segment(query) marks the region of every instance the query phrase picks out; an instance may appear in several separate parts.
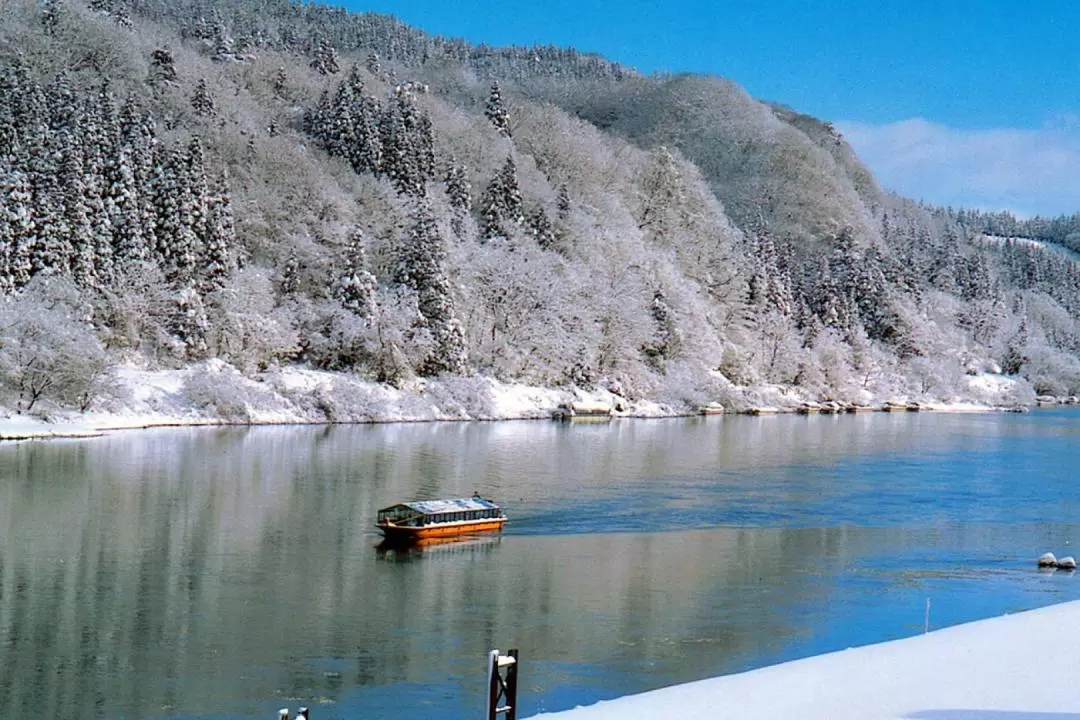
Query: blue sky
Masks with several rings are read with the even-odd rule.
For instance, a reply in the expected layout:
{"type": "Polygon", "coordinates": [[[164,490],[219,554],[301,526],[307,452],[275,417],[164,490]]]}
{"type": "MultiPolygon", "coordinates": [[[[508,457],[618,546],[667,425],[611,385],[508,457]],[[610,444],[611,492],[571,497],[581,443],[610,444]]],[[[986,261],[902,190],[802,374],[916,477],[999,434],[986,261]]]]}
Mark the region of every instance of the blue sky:
{"type": "Polygon", "coordinates": [[[496,45],[547,43],[593,51],[647,73],[661,70],[715,73],[739,82],[758,98],[774,100],[838,124],[885,186],[928,201],[993,208],[1004,207],[1026,214],[1080,211],[1080,7],[1070,2],[1029,3],[1018,0],[907,0],[707,2],[703,0],[627,1],[618,4],[586,0],[496,2],[476,0],[346,0],[350,9],[388,13],[427,31],[496,45]]]}

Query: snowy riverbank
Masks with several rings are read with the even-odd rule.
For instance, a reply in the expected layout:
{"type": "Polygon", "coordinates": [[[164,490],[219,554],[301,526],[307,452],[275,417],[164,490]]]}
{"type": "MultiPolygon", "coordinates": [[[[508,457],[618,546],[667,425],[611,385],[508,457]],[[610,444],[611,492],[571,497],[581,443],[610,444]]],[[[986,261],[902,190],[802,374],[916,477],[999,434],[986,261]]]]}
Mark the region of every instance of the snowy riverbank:
{"type": "MultiPolygon", "coordinates": [[[[688,396],[658,401],[625,398],[614,384],[591,392],[569,388],[543,388],[504,383],[483,376],[414,381],[400,389],[354,377],[295,366],[266,372],[255,378],[247,377],[222,361],[212,360],[178,370],[154,370],[128,366],[117,369],[108,392],[86,412],[38,406],[34,413],[22,414],[0,406],[0,440],[94,436],[110,430],[147,427],[234,424],[306,424],[531,419],[548,419],[558,407],[576,403],[611,408],[614,416],[652,418],[695,414],[708,403],[723,405],[726,411],[771,413],[796,411],[817,406],[793,389],[779,387],[731,388],[723,398],[688,396]]],[[[865,398],[859,403],[869,410],[892,402],[895,409],[914,401],[920,409],[940,411],[985,411],[1017,404],[1016,379],[986,374],[969,378],[966,394],[945,400],[922,398],[865,398]]]]}
{"type": "Polygon", "coordinates": [[[666,688],[567,711],[540,715],[543,720],[659,720],[676,717],[688,720],[1062,720],[1080,718],[1080,698],[1073,673],[1080,664],[1080,600],[1040,609],[952,627],[920,636],[808,658],[758,670],[666,688]]]}

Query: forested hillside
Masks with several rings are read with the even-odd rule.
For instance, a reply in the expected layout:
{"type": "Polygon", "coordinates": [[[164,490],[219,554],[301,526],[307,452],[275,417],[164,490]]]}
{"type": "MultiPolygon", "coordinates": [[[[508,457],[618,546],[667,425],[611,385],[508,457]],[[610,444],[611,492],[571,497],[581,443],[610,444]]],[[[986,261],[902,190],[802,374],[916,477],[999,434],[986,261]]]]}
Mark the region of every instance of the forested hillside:
{"type": "MultiPolygon", "coordinates": [[[[259,383],[282,368],[302,366],[401,388],[474,377],[568,390],[605,388],[679,412],[713,400],[734,408],[828,398],[856,402],[896,398],[1023,403],[1038,394],[1080,393],[1080,270],[1075,255],[1014,238],[1026,234],[1010,216],[925,207],[884,192],[831,124],[750,97],[732,81],[707,76],[644,76],[593,55],[553,47],[493,48],[428,36],[388,17],[278,0],[6,0],[0,35],[0,404],[24,413],[109,404],[119,367],[178,368],[215,358],[259,383]],[[979,396],[986,373],[1013,376],[1009,397],[979,396]]],[[[1076,249],[1075,217],[1040,222],[1043,239],[1076,249]]],[[[323,398],[313,405],[332,419],[364,419],[370,413],[323,398]]],[[[203,378],[191,397],[229,394],[203,378]]]]}

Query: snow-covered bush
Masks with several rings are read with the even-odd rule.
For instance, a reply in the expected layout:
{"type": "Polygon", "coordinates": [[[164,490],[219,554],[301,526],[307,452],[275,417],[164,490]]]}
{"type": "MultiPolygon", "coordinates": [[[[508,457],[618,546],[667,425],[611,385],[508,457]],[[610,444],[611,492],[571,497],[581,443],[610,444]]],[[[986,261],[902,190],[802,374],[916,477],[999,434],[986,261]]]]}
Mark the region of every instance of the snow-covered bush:
{"type": "Polygon", "coordinates": [[[202,411],[212,418],[233,422],[249,422],[260,408],[267,409],[275,405],[272,391],[246,378],[237,370],[218,360],[211,360],[193,366],[185,379],[182,391],[190,407],[202,411]]]}
{"type": "Polygon", "coordinates": [[[446,416],[464,419],[489,419],[495,416],[490,381],[480,376],[469,377],[445,376],[434,382],[428,383],[425,394],[446,416]]]}
{"type": "Polygon", "coordinates": [[[295,356],[299,351],[299,338],[295,322],[289,309],[277,305],[273,284],[267,271],[257,267],[250,267],[238,273],[230,283],[208,298],[212,309],[209,337],[211,350],[216,356],[229,362],[246,374],[258,371],[279,360],[295,356]]]}
{"type": "Polygon", "coordinates": [[[1080,393],[1080,360],[1076,357],[1044,345],[1029,347],[1026,359],[1022,367],[1022,373],[1032,383],[1036,395],[1068,396],[1080,393]]]}
{"type": "Polygon", "coordinates": [[[0,380],[2,391],[20,412],[31,412],[45,398],[86,411],[110,380],[108,357],[89,320],[91,310],[72,283],[64,279],[39,276],[31,281],[20,295],[0,300],[0,380]]]}

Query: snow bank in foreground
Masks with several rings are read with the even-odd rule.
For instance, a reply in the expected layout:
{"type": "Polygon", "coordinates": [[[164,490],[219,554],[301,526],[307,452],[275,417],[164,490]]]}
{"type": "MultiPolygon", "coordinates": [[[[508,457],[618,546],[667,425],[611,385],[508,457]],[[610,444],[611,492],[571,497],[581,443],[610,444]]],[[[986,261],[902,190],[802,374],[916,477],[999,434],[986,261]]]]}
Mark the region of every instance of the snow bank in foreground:
{"type": "Polygon", "coordinates": [[[675,686],[564,712],[539,715],[545,720],[662,720],[675,717],[685,720],[868,720],[1026,720],[1080,718],[1080,694],[1076,690],[1074,673],[1080,665],[1080,600],[1042,609],[957,626],[907,639],[819,656],[744,673],[675,686]]]}

